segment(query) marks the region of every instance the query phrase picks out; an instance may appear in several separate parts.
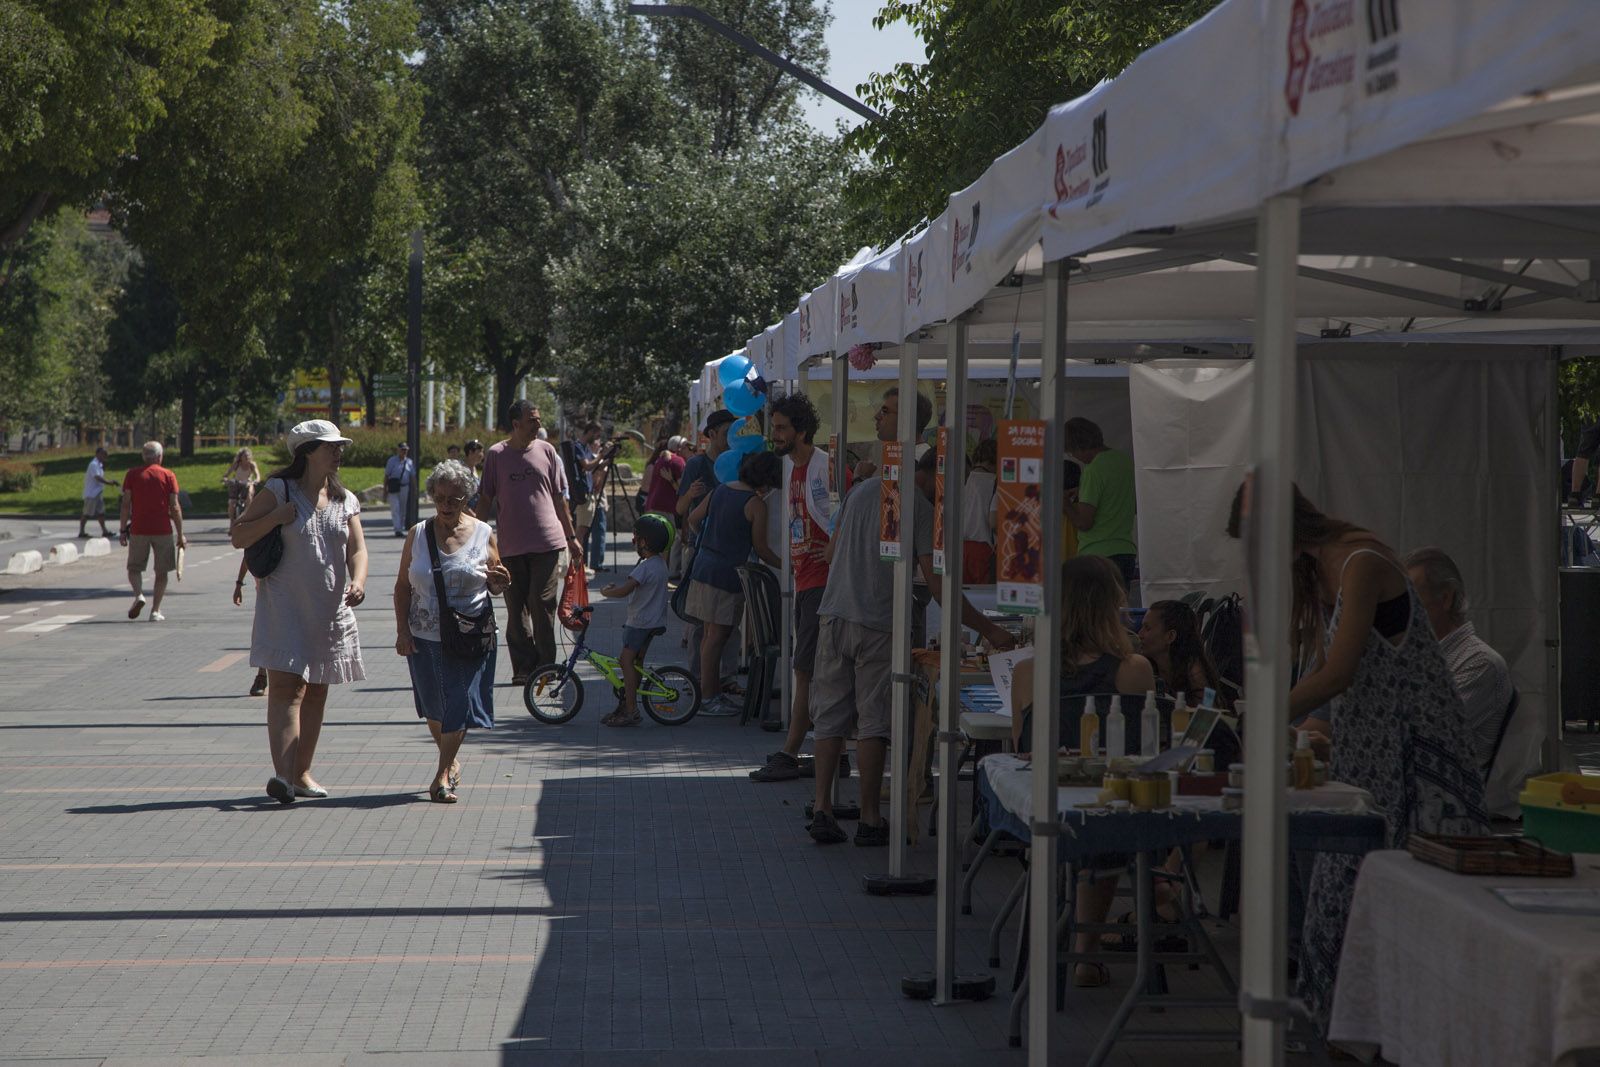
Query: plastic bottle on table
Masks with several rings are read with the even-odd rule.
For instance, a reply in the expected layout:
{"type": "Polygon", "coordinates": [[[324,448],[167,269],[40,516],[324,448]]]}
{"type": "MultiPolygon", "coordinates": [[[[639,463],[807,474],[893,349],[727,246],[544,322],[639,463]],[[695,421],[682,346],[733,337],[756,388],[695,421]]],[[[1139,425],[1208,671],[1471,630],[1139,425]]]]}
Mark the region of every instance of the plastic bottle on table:
{"type": "Polygon", "coordinates": [[[1110,709],[1106,715],[1105,738],[1106,757],[1110,759],[1128,755],[1126,740],[1125,719],[1118,699],[1110,698],[1110,709]]]}
{"type": "Polygon", "coordinates": [[[1308,790],[1315,787],[1315,757],[1311,745],[1311,736],[1308,730],[1298,730],[1296,737],[1296,743],[1292,758],[1293,780],[1293,788],[1299,790],[1308,790]]]}
{"type": "Polygon", "coordinates": [[[1146,759],[1159,755],[1161,750],[1160,719],[1155,690],[1147,691],[1141,714],[1141,753],[1146,759]]]}
{"type": "Polygon", "coordinates": [[[1176,696],[1170,724],[1171,734],[1171,745],[1176,746],[1183,735],[1187,730],[1191,716],[1190,710],[1186,705],[1184,693],[1180,691],[1176,696]]]}
{"type": "Polygon", "coordinates": [[[1088,758],[1096,755],[1099,741],[1099,719],[1095,709],[1087,697],[1084,699],[1079,728],[1079,749],[1081,757],[1088,758]]]}

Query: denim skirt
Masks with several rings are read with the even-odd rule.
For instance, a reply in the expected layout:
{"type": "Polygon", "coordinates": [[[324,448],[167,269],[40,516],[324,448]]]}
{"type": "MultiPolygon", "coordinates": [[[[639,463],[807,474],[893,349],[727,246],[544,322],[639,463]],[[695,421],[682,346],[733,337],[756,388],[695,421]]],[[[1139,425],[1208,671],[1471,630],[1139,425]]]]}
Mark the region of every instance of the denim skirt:
{"type": "Polygon", "coordinates": [[[411,677],[415,707],[418,717],[438,722],[443,733],[452,733],[465,729],[491,729],[493,725],[493,690],[497,648],[478,661],[467,660],[447,655],[439,641],[415,638],[416,652],[407,657],[411,677]]]}

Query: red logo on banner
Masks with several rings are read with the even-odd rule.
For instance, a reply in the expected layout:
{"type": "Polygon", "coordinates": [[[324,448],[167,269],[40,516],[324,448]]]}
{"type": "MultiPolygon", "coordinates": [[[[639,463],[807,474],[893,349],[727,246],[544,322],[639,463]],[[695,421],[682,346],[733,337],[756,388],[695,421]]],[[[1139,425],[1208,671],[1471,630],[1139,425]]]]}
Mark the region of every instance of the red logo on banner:
{"type": "Polygon", "coordinates": [[[1290,20],[1288,47],[1289,64],[1285,88],[1285,95],[1291,115],[1298,115],[1312,56],[1308,33],[1310,13],[1306,0],[1294,0],[1290,20]]]}

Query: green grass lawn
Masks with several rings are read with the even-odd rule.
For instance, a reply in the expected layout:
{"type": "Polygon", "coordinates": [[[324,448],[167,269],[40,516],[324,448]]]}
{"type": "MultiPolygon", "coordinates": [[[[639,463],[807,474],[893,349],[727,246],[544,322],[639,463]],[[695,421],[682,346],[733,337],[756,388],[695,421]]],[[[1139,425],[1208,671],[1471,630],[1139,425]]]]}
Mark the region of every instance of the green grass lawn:
{"type": "MultiPolygon", "coordinates": [[[[33,463],[43,470],[29,491],[0,492],[0,514],[23,514],[75,519],[81,512],[84,469],[93,453],[91,449],[57,450],[16,457],[33,463]]],[[[190,512],[197,516],[220,516],[226,512],[227,499],[222,479],[235,451],[229,447],[198,449],[193,457],[183,458],[171,450],[163,463],[175,472],[180,488],[190,496],[190,512]]],[[[340,478],[348,489],[358,492],[382,483],[382,467],[344,467],[340,478]]],[[[119,483],[130,468],[141,463],[138,450],[112,451],[107,462],[107,479],[119,483]]],[[[115,525],[121,490],[107,487],[105,497],[109,525],[115,525]]],[[[271,469],[263,465],[264,477],[271,469]]]]}

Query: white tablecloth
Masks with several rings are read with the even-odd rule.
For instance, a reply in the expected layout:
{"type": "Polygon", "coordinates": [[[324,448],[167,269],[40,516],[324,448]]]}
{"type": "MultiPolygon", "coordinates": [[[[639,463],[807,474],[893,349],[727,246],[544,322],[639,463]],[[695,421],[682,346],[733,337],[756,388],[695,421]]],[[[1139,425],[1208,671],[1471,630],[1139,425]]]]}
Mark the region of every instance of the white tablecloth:
{"type": "MultiPolygon", "coordinates": [[[[982,766],[997,797],[1004,807],[1027,823],[1032,823],[1031,763],[1008,754],[996,754],[984,758],[982,766]]],[[[1331,782],[1311,790],[1290,790],[1286,792],[1288,812],[1330,812],[1346,814],[1372,814],[1377,812],[1374,800],[1367,791],[1343,783],[1331,782]]],[[[1211,812],[1223,810],[1221,797],[1179,795],[1173,799],[1173,815],[1180,815],[1186,812],[1211,812]]],[[[1100,791],[1097,787],[1061,786],[1057,793],[1058,815],[1072,811],[1077,804],[1093,801],[1100,791]]]]}
{"type": "Polygon", "coordinates": [[[1489,890],[1496,887],[1551,888],[1600,887],[1600,855],[1575,855],[1579,874],[1573,879],[1462,877],[1417,861],[1403,851],[1370,853],[1362,867],[1344,940],[1329,1037],[1349,1046],[1377,1047],[1385,1058],[1404,1067],[1496,1067],[1591,1062],[1600,1045],[1600,918],[1528,913],[1511,909],[1489,890]]]}

